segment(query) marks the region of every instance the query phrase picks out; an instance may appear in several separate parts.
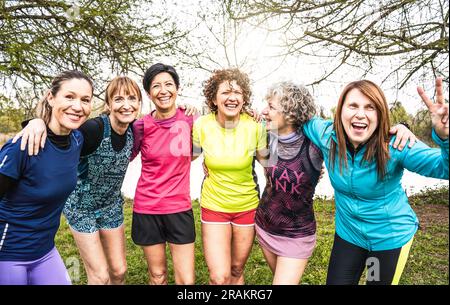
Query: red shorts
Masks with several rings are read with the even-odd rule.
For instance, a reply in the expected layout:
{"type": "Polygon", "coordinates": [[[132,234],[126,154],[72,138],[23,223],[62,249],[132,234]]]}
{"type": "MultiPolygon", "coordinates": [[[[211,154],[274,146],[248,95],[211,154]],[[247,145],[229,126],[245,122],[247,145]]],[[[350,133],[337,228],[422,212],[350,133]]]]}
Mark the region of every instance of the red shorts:
{"type": "Polygon", "coordinates": [[[225,212],[214,211],[201,207],[201,222],[207,224],[230,224],[238,226],[254,226],[255,220],[256,209],[254,209],[247,211],[231,213],[225,212]]]}

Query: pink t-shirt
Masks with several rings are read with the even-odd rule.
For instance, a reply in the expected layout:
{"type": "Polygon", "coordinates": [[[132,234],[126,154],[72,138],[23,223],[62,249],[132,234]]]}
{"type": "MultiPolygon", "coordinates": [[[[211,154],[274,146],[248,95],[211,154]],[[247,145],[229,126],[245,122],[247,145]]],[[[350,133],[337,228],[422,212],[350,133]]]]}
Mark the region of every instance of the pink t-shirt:
{"type": "Polygon", "coordinates": [[[149,114],[134,123],[133,127],[135,142],[133,157],[140,151],[142,163],[141,175],[138,182],[134,200],[134,212],[145,214],[169,214],[181,212],[191,209],[190,186],[190,170],[192,146],[192,135],[193,117],[184,115],[184,110],[178,109],[174,117],[164,120],[156,120],[149,114]]]}

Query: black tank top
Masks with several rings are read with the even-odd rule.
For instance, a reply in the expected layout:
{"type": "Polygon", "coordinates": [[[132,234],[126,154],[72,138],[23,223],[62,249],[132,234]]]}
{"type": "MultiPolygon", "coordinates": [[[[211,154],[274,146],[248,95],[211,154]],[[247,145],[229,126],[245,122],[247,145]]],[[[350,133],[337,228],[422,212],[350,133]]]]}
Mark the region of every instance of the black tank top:
{"type": "MultiPolygon", "coordinates": [[[[316,230],[316,224],[313,207],[313,196],[320,174],[320,167],[314,166],[310,155],[313,151],[320,155],[320,160],[324,161],[320,151],[307,137],[302,134],[300,139],[294,143],[301,147],[298,153],[294,158],[286,159],[279,157],[275,166],[265,168],[265,172],[267,183],[256,213],[256,224],[268,233],[285,237],[295,238],[308,236],[314,234],[316,230]]],[[[316,160],[318,156],[314,156],[316,160]]]]}

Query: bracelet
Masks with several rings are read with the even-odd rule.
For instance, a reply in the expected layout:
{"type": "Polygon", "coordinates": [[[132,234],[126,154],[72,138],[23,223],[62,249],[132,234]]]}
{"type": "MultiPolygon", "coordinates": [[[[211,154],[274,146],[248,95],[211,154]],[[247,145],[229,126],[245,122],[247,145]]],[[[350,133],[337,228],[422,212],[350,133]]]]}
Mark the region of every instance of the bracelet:
{"type": "Polygon", "coordinates": [[[410,126],[407,122],[403,121],[399,122],[398,123],[398,124],[402,124],[403,125],[410,130],[411,130],[410,126]]]}

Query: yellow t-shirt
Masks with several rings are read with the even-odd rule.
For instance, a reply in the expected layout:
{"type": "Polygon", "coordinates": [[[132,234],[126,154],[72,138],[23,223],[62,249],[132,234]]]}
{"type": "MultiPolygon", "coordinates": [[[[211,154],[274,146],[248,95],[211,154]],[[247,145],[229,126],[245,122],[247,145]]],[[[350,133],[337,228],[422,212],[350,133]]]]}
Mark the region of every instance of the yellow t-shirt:
{"type": "Polygon", "coordinates": [[[203,182],[201,197],[201,206],[211,210],[230,213],[246,211],[256,208],[259,202],[259,194],[254,167],[256,160],[256,150],[266,149],[267,134],[262,124],[256,122],[246,114],[241,114],[238,125],[231,129],[222,128],[215,118],[216,114],[212,113],[201,117],[194,122],[193,131],[193,144],[203,150],[205,163],[208,169],[209,175],[203,182]]]}

